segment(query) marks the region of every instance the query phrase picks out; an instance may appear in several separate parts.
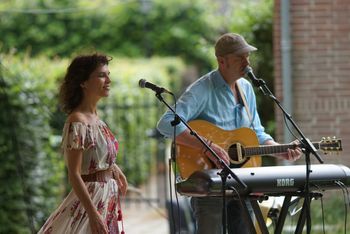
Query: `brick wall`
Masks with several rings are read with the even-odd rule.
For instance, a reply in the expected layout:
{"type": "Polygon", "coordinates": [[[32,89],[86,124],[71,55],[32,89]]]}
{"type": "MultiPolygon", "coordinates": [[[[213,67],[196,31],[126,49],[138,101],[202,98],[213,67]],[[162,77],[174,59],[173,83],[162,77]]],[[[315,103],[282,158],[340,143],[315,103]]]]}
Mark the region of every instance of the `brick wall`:
{"type": "MultiPolygon", "coordinates": [[[[305,134],[313,141],[317,141],[323,136],[336,136],[342,139],[343,151],[339,156],[322,156],[326,163],[339,163],[350,166],[350,19],[350,1],[346,0],[290,0],[291,45],[292,79],[293,118],[305,134]]],[[[278,100],[283,101],[280,38],[280,0],[275,0],[274,29],[275,86],[275,93],[278,100]]],[[[279,141],[283,140],[283,124],[280,110],[276,108],[277,131],[276,136],[279,141]]]]}

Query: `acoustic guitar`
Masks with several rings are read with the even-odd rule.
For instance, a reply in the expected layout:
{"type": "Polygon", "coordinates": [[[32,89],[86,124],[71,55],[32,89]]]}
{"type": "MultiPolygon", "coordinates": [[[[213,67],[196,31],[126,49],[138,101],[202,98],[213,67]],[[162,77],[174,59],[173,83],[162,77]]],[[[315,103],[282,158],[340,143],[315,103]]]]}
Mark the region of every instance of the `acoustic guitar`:
{"type": "MultiPolygon", "coordinates": [[[[262,163],[261,155],[268,155],[286,152],[289,150],[301,145],[287,144],[275,145],[271,146],[267,145],[259,145],[258,139],[255,132],[249,128],[241,128],[233,130],[224,130],[218,127],[213,124],[203,120],[196,120],[189,122],[189,126],[200,135],[212,141],[227,151],[230,158],[231,167],[260,167],[262,163]]],[[[214,164],[209,160],[207,156],[203,155],[201,150],[194,149],[185,145],[177,143],[177,163],[180,175],[182,179],[186,179],[195,171],[215,168],[214,164]]],[[[322,150],[324,153],[342,151],[341,140],[334,138],[322,138],[321,142],[311,142],[317,150],[322,150]]]]}

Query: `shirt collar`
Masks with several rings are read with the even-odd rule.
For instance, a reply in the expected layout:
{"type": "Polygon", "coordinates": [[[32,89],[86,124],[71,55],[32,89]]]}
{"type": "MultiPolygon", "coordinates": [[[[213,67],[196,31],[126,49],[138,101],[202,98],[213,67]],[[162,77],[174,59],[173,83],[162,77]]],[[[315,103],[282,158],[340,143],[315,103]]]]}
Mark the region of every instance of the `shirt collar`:
{"type": "MultiPolygon", "coordinates": [[[[213,73],[213,77],[212,81],[215,87],[226,87],[230,88],[229,86],[224,79],[218,69],[215,69],[213,73]]],[[[238,79],[237,82],[241,82],[239,81],[243,78],[242,77],[238,79]]]]}

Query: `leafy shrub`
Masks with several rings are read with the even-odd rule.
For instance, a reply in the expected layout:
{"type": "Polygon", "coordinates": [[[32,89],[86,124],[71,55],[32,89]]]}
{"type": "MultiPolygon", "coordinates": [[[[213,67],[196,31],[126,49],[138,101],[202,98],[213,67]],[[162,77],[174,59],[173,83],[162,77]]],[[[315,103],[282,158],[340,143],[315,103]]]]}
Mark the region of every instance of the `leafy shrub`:
{"type": "MultiPolygon", "coordinates": [[[[57,102],[58,82],[63,75],[68,64],[67,59],[49,61],[44,57],[31,58],[26,56],[3,55],[0,69],[0,106],[1,110],[0,119],[0,171],[0,233],[29,233],[29,228],[33,231],[38,228],[58,204],[69,189],[64,168],[64,161],[59,152],[60,134],[66,117],[58,109],[57,102]]],[[[147,180],[156,163],[156,155],[159,151],[157,142],[151,138],[156,122],[164,110],[164,106],[154,96],[154,91],[138,88],[138,79],[144,78],[172,90],[178,90],[184,66],[180,60],[175,58],[129,59],[115,58],[110,64],[110,68],[113,82],[110,97],[104,100],[99,107],[102,118],[108,123],[120,142],[120,150],[117,159],[127,176],[130,183],[138,185],[147,180]]],[[[164,160],[164,149],[161,154],[164,160]]]]}

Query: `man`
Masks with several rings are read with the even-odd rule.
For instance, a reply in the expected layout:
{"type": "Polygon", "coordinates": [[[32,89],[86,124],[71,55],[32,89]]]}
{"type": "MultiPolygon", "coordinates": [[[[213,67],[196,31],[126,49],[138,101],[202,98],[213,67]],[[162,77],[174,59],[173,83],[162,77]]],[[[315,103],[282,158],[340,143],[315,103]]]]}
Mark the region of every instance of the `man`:
{"type": "MultiPolygon", "coordinates": [[[[218,69],[210,72],[200,78],[187,88],[177,102],[177,114],[187,122],[193,120],[199,119],[207,121],[225,130],[232,130],[243,127],[248,127],[254,130],[256,134],[260,144],[271,145],[278,145],[271,136],[264,132],[264,128],[261,124],[256,105],[256,100],[253,88],[249,82],[242,78],[244,75],[244,70],[249,64],[249,53],[257,50],[256,48],[248,44],[242,36],[234,33],[226,33],[219,38],[215,45],[215,53],[218,65],[218,69]],[[242,90],[243,99],[237,90],[236,85],[242,90]],[[246,108],[242,102],[242,99],[246,100],[246,108]],[[248,113],[245,108],[249,109],[248,113]]],[[[196,221],[197,234],[211,234],[222,233],[222,198],[207,197],[203,198],[191,198],[191,204],[196,221]]],[[[227,205],[228,215],[227,220],[229,234],[237,233],[241,234],[249,232],[248,228],[243,220],[240,203],[235,200],[230,200],[227,205]]],[[[180,123],[176,128],[176,140],[178,144],[182,144],[195,149],[200,149],[217,167],[221,167],[219,163],[203,146],[196,138],[192,136],[184,124],[180,123]]],[[[173,127],[171,124],[174,118],[173,112],[168,111],[162,117],[158,123],[158,128],[161,133],[167,137],[173,137],[173,127]]],[[[297,148],[275,156],[283,159],[294,160],[299,159],[302,153],[301,148],[297,148]]],[[[217,144],[212,143],[211,148],[225,163],[229,164],[229,157],[227,152],[217,144]]],[[[209,141],[203,137],[201,138],[209,143],[209,141]]]]}

